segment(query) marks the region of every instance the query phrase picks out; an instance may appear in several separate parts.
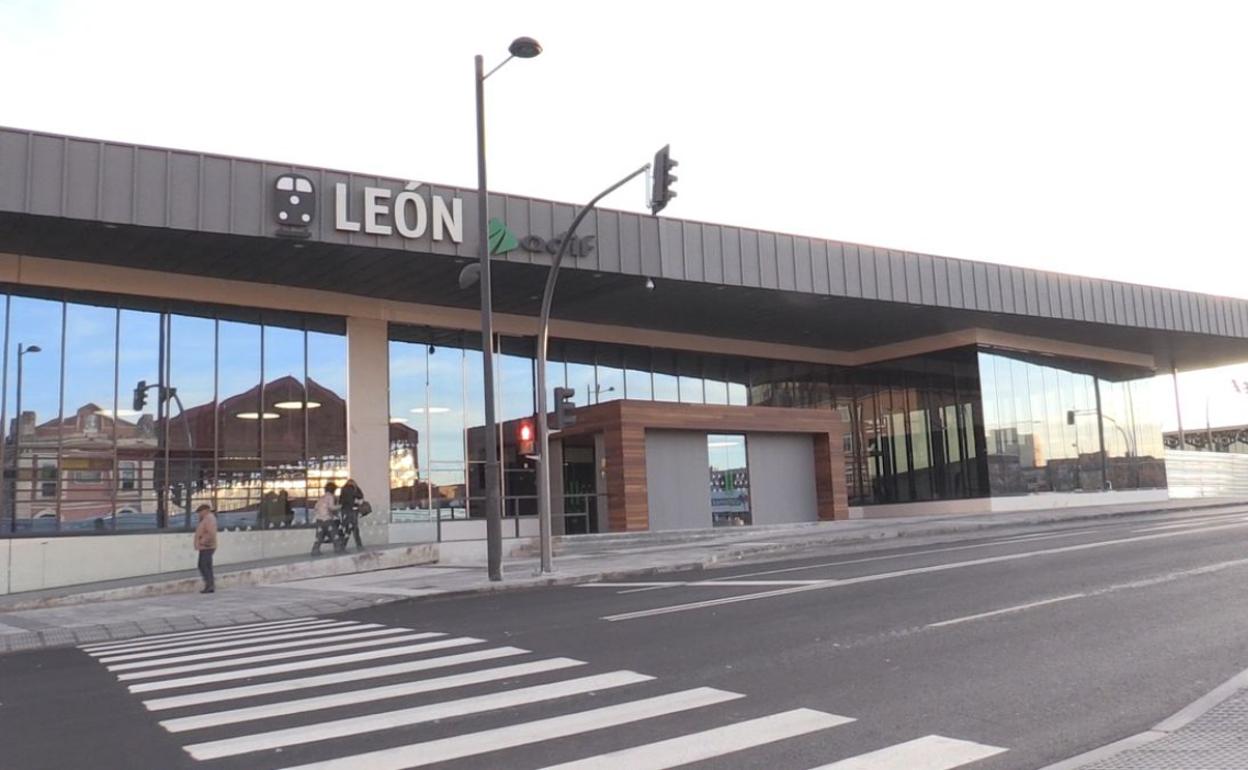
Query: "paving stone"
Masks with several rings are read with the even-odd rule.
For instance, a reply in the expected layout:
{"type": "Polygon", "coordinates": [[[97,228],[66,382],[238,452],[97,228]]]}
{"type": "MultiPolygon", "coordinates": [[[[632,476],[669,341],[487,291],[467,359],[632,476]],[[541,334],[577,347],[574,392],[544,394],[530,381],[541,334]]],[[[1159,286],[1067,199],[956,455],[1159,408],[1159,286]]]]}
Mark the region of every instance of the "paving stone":
{"type": "Polygon", "coordinates": [[[104,641],[110,638],[106,628],[99,626],[89,626],[75,629],[75,636],[78,643],[83,644],[100,641],[104,641]]]}
{"type": "Polygon", "coordinates": [[[1227,699],[1184,727],[1161,739],[1084,766],[1081,770],[1242,770],[1248,767],[1248,688],[1227,699]]]}

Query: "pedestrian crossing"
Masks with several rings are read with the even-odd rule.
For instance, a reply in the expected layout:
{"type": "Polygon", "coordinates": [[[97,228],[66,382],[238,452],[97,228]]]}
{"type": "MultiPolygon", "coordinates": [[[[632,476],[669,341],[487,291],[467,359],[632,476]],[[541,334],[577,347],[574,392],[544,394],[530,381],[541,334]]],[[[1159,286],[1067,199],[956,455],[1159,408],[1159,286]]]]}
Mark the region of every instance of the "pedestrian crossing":
{"type": "Polygon", "coordinates": [[[464,767],[533,767],[546,763],[546,770],[657,770],[707,762],[735,768],[743,757],[770,768],[839,770],[954,770],[1006,752],[1004,748],[932,734],[850,756],[837,756],[836,728],[856,723],[855,718],[800,706],[760,716],[745,694],[708,686],[677,689],[653,675],[630,670],[603,670],[571,657],[543,657],[520,647],[495,645],[476,637],[346,620],[300,618],[223,628],[171,633],[80,647],[118,679],[186,753],[188,765],[303,770],[396,770],[457,761],[464,767]],[[774,747],[805,739],[800,756],[816,759],[794,766],[793,752],[766,753],[774,747]]]}

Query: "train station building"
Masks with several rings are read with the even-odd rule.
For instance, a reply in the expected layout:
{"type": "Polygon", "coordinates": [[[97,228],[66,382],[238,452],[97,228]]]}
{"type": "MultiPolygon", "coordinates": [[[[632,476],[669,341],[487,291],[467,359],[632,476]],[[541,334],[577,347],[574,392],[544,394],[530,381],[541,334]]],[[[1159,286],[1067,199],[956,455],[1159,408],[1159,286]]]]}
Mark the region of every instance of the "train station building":
{"type": "MultiPolygon", "coordinates": [[[[3,314],[0,421],[0,587],[9,592],[188,568],[190,511],[205,501],[220,512],[224,562],[306,552],[309,508],[326,482],[355,478],[373,507],[364,538],[374,543],[471,541],[483,537],[484,433],[483,344],[494,348],[506,534],[519,540],[536,534],[536,473],[524,441],[534,414],[534,334],[546,269],[575,212],[573,205],[504,194],[491,194],[495,340],[481,339],[478,289],[460,289],[456,276],[478,255],[476,191],[365,174],[0,128],[0,310],[3,314]]],[[[1153,376],[1248,360],[1248,301],[730,226],[601,209],[588,216],[571,246],[556,293],[548,384],[575,389],[577,424],[554,436],[551,460],[556,532],[569,534],[763,525],[926,513],[979,512],[1161,499],[1168,495],[1163,431],[1153,376]]]]}

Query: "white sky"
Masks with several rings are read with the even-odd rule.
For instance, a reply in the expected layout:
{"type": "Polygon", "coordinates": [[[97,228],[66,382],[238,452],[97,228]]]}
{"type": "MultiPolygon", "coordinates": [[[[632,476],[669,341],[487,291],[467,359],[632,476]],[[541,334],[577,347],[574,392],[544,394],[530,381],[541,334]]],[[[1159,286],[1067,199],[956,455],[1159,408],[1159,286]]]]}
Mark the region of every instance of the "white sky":
{"type": "MultiPolygon", "coordinates": [[[[679,162],[678,198],[664,214],[1248,298],[1248,99],[1248,4],[1233,2],[889,2],[658,2],[644,1],[379,2],[0,0],[0,124],[11,126],[475,186],[471,55],[498,62],[512,37],[531,34],[546,47],[539,59],[512,62],[487,83],[491,188],[573,202],[587,199],[669,142],[679,162]]],[[[1248,423],[1248,398],[1232,391],[1229,378],[1248,379],[1248,366],[1184,379],[1184,424],[1203,423],[1207,394],[1213,423],[1248,423]]],[[[641,183],[608,201],[617,208],[642,208],[641,183]]]]}

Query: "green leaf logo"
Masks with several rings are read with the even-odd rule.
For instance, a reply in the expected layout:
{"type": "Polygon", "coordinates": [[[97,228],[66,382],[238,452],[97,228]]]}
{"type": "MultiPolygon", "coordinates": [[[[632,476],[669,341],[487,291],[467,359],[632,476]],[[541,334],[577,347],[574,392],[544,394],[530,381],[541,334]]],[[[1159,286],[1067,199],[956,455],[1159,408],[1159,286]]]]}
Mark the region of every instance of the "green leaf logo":
{"type": "Polygon", "coordinates": [[[519,246],[519,240],[508,229],[502,221],[496,218],[491,218],[488,222],[488,240],[490,253],[496,255],[503,254],[515,249],[519,246]]]}

